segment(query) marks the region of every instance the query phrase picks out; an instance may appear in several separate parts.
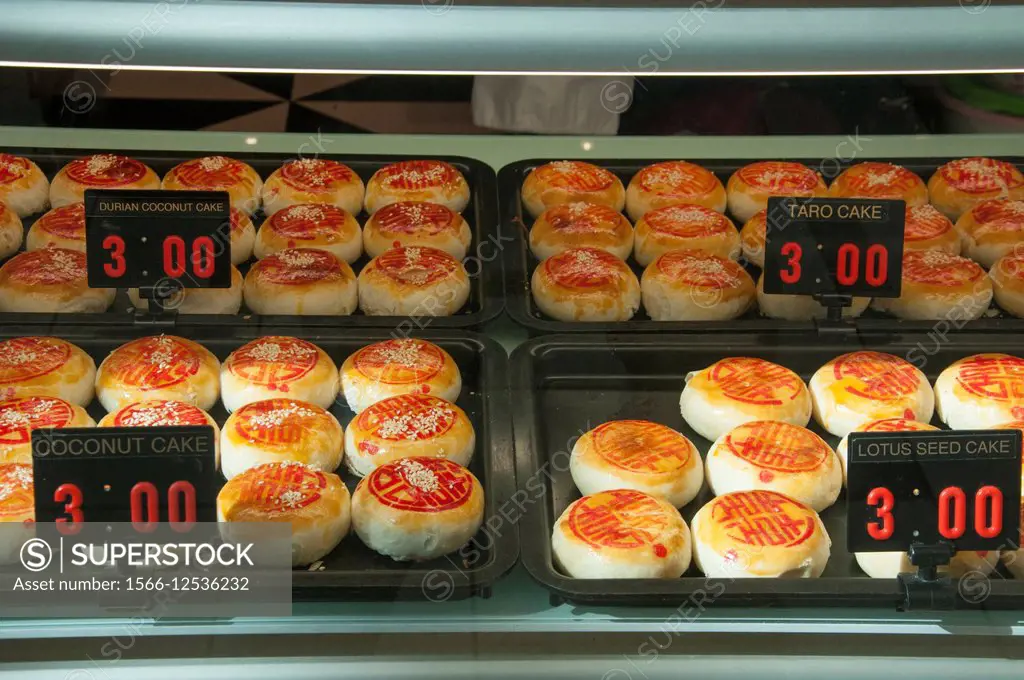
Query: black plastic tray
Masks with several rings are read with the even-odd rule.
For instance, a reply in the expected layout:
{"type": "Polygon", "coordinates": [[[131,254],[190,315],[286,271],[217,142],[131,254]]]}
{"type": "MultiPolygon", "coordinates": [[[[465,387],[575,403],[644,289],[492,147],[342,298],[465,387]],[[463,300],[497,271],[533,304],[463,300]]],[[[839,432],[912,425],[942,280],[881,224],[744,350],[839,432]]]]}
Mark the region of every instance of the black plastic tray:
{"type": "MultiPolygon", "coordinates": [[[[656,336],[632,334],[596,338],[579,335],[556,335],[533,339],[513,352],[511,369],[519,492],[530,500],[520,530],[523,561],[530,574],[557,599],[585,605],[680,605],[704,590],[703,601],[711,591],[716,605],[773,606],[873,606],[898,608],[904,597],[897,579],[873,579],[863,574],[846,548],[846,493],[821,515],[832,540],[831,557],[820,579],[707,579],[694,565],[679,579],[577,579],[560,572],[552,561],[551,536],[556,518],[580,495],[569,473],[568,455],[580,434],[610,419],[641,418],[665,424],[685,434],[704,456],[712,443],[693,432],[681,417],[678,401],[686,374],[729,356],[763,357],[796,371],[806,381],[822,365],[839,354],[867,347],[914,359],[932,381],[951,362],[976,352],[1013,350],[1006,343],[977,335],[959,336],[956,343],[942,343],[920,335],[809,339],[796,345],[774,336],[717,335],[700,338],[678,334],[656,336]]],[[[1024,608],[1024,581],[1016,581],[1000,566],[988,581],[992,591],[980,606],[994,609],[1024,608]]],[[[696,499],[681,511],[687,522],[713,496],[706,484],[696,499]]],[[[812,421],[810,427],[835,447],[840,439],[824,432],[812,421]]],[[[957,606],[972,606],[957,596],[957,606]]]]}
{"type": "MultiPolygon", "coordinates": [[[[397,328],[416,329],[477,328],[501,313],[504,304],[502,264],[499,252],[503,245],[495,202],[496,194],[495,174],[490,166],[476,159],[454,156],[433,157],[449,162],[462,172],[470,186],[471,198],[463,214],[472,230],[472,243],[466,260],[471,286],[470,296],[462,310],[449,317],[367,316],[358,311],[349,316],[311,316],[283,315],[263,316],[250,313],[244,304],[237,315],[179,315],[179,323],[217,326],[256,325],[356,328],[397,328]]],[[[213,152],[112,151],[108,150],[58,150],[35,148],[0,147],[0,151],[28,157],[37,163],[50,180],[67,162],[95,153],[122,153],[147,164],[161,177],[175,165],[213,152]]],[[[130,301],[122,288],[108,312],[97,314],[0,314],[0,322],[36,324],[57,320],[66,324],[122,324],[133,320],[130,301]]],[[[345,163],[366,182],[378,168],[413,157],[394,155],[352,155],[322,154],[318,157],[345,163]]],[[[265,180],[276,169],[297,156],[267,153],[225,154],[251,165],[265,180]]],[[[369,260],[365,254],[352,267],[357,274],[369,260]]],[[[259,211],[252,219],[257,230],[265,216],[259,211]]],[[[34,215],[23,220],[26,231],[40,215],[34,215]]],[[[244,276],[253,260],[238,267],[244,276]]],[[[363,212],[356,218],[361,226],[368,216],[363,212]]]]}
{"type": "MultiPolygon", "coordinates": [[[[806,332],[814,328],[816,322],[795,322],[762,317],[755,308],[733,321],[652,321],[641,307],[632,320],[623,322],[561,322],[544,315],[535,305],[530,289],[530,277],[539,262],[530,250],[528,237],[532,219],[522,208],[521,187],[528,173],[541,164],[563,159],[546,158],[518,161],[505,166],[498,173],[499,202],[504,236],[514,239],[505,250],[507,309],[510,316],[518,323],[537,333],[598,332],[610,333],[663,331],[684,332],[755,332],[768,330],[806,332]]],[[[828,183],[849,165],[868,160],[888,161],[901,165],[918,174],[926,182],[936,169],[953,158],[857,158],[846,161],[833,157],[821,158],[729,159],[690,159],[714,173],[725,185],[733,172],[746,165],[761,160],[786,160],[800,162],[821,172],[828,183]]],[[[904,321],[869,308],[861,318],[844,322],[848,327],[876,331],[927,331],[936,325],[936,321],[904,321]]],[[[1014,318],[998,309],[993,302],[992,315],[975,321],[949,325],[956,330],[1024,331],[1024,320],[1014,318]]],[[[646,166],[668,159],[603,159],[582,158],[576,159],[595,164],[616,174],[626,187],[634,174],[646,166]]],[[[1016,164],[1024,170],[1024,157],[997,157],[1016,164]]],[[[643,270],[631,256],[627,262],[639,278],[643,270]]],[[[747,268],[756,283],[761,269],[747,262],[747,268]]],[[[853,153],[852,149],[836,152],[853,153]]]]}
{"type": "MultiPolygon", "coordinates": [[[[371,551],[352,531],[333,552],[323,559],[324,571],[310,571],[301,567],[293,571],[293,591],[295,599],[333,601],[356,600],[416,600],[463,599],[476,595],[489,596],[493,583],[512,569],[518,556],[518,534],[515,526],[505,523],[497,527],[483,527],[466,548],[444,557],[422,563],[398,562],[371,551]]],[[[505,352],[495,341],[471,332],[439,332],[418,335],[439,345],[451,355],[462,372],[463,388],[457,403],[468,415],[476,431],[476,448],[470,468],[485,490],[485,520],[496,517],[515,489],[513,450],[505,352]]],[[[281,330],[319,345],[340,366],[347,356],[368,344],[392,337],[382,331],[350,331],[340,338],[338,333],[325,334],[314,328],[281,330]]],[[[102,337],[87,331],[63,328],[53,334],[74,343],[91,355],[98,365],[108,353],[128,340],[148,335],[145,329],[104,329],[102,337]]],[[[248,334],[224,332],[214,339],[203,339],[191,329],[179,329],[178,334],[202,344],[221,360],[252,337],[248,334]]],[[[354,416],[340,394],[330,411],[344,427],[354,416]]],[[[3,327],[0,338],[44,334],[40,327],[3,327]]],[[[343,464],[337,473],[352,491],[360,478],[346,471],[343,464]]],[[[209,414],[222,426],[228,415],[219,400],[209,414]]],[[[106,412],[96,399],[87,409],[97,422],[106,412]]]]}

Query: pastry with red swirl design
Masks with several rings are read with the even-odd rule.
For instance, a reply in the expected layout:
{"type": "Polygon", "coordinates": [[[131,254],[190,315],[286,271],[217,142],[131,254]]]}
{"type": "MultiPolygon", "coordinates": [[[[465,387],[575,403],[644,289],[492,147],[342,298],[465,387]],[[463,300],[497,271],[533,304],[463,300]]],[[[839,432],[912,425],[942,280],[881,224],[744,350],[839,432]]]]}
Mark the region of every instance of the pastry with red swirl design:
{"type": "Polygon", "coordinates": [[[103,190],[108,189],[128,190],[139,189],[155,190],[160,188],[160,178],[152,169],[138,160],[122,155],[108,153],[94,155],[72,161],[63,167],[54,178],[50,186],[50,204],[55,208],[74,203],[83,201],[85,191],[89,189],[103,190]]]}
{"type": "Polygon", "coordinates": [[[223,191],[229,194],[231,207],[249,214],[253,213],[260,208],[261,196],[263,185],[260,175],[249,165],[241,161],[221,155],[213,155],[183,162],[170,170],[163,178],[161,188],[165,190],[209,191],[223,191]]]}
{"type": "Polygon", "coordinates": [[[300,248],[313,248],[327,251],[349,264],[356,262],[362,253],[362,236],[358,222],[350,213],[338,207],[326,204],[298,204],[279,210],[264,221],[256,235],[254,254],[258,260],[282,250],[300,248]]]}
{"type": "Polygon", "coordinates": [[[872,304],[874,308],[907,320],[927,320],[954,319],[958,321],[972,320],[981,317],[988,309],[993,297],[993,289],[991,280],[982,267],[970,259],[956,256],[937,250],[923,251],[906,251],[903,257],[902,288],[899,298],[875,298],[872,304]]]}
{"type": "Polygon", "coordinates": [[[531,291],[537,307],[546,315],[560,321],[602,322],[615,321],[626,321],[632,318],[640,307],[641,291],[639,280],[626,263],[605,250],[587,247],[570,249],[544,260],[534,271],[531,280],[531,291]]]}
{"type": "Polygon", "coordinates": [[[938,250],[953,255],[961,255],[961,237],[948,217],[929,204],[917,206],[907,206],[905,210],[904,245],[904,251],[917,250],[938,250]]]}
{"type": "Polygon", "coordinates": [[[45,248],[18,254],[0,266],[0,312],[65,313],[97,313],[106,311],[114,301],[116,289],[90,288],[87,280],[86,257],[82,251],[57,248],[45,248]]]}
{"type": "Polygon", "coordinates": [[[279,251],[253,264],[245,278],[243,293],[246,307],[258,314],[303,315],[350,315],[355,311],[358,299],[358,284],[355,274],[348,264],[333,254],[324,250],[309,248],[298,248],[279,251]]]}
{"type": "Polygon", "coordinates": [[[688,161],[665,161],[644,167],[633,176],[626,190],[626,210],[632,220],[638,221],[649,211],[676,205],[695,205],[719,212],[725,212],[727,200],[726,192],[720,180],[709,170],[688,161]]]}
{"type": "Polygon", "coordinates": [[[290,161],[276,170],[267,178],[262,191],[263,212],[269,216],[282,209],[295,205],[317,203],[334,205],[356,216],[361,210],[365,189],[362,179],[347,165],[329,159],[309,158],[290,161]]]}
{"type": "Polygon", "coordinates": [[[302,339],[284,336],[265,336],[252,341],[233,351],[223,363],[220,377],[222,401],[226,410],[232,412],[247,404],[272,398],[289,398],[311,403],[326,410],[333,404],[339,390],[339,374],[333,360],[319,347],[302,339]]]}
{"type": "Polygon", "coordinates": [[[382,208],[395,202],[420,201],[440,204],[459,214],[467,207],[470,196],[470,188],[461,172],[453,164],[436,160],[408,160],[388,165],[376,171],[367,184],[365,199],[366,212],[372,215],[382,208]]]}
{"type": "Polygon", "coordinates": [[[625,189],[620,179],[610,171],[587,162],[563,160],[551,162],[534,168],[525,179],[521,191],[523,204],[530,216],[536,219],[544,210],[557,205],[580,202],[601,204],[621,213],[625,204],[625,189]]]}
{"type": "Polygon", "coordinates": [[[136,339],[122,345],[110,353],[100,365],[96,375],[96,393],[99,400],[109,412],[135,402],[151,400],[164,400],[183,401],[209,412],[219,397],[219,375],[220,363],[212,353],[194,341],[178,336],[160,335],[136,339]]]}
{"type": "Polygon", "coordinates": [[[624,260],[629,257],[634,241],[634,229],[626,217],[608,206],[592,203],[575,202],[557,205],[547,209],[534,221],[529,234],[530,250],[540,261],[574,248],[587,247],[604,250],[624,260]]]}
{"type": "Polygon", "coordinates": [[[0,153],[0,202],[5,203],[17,215],[22,218],[45,211],[49,207],[50,185],[45,175],[36,163],[27,158],[4,153],[0,153]]]}
{"type": "Polygon", "coordinates": [[[435,248],[416,246],[400,246],[386,251],[366,264],[359,275],[359,307],[364,314],[375,316],[452,316],[465,305],[470,295],[469,275],[462,263],[444,251],[435,248]]]}
{"type": "Polygon", "coordinates": [[[2,201],[0,201],[0,259],[8,258],[20,249],[24,235],[24,229],[20,218],[13,210],[2,201]]]}
{"type": "Polygon", "coordinates": [[[956,225],[956,230],[961,234],[963,246],[963,254],[986,268],[990,268],[1002,257],[1013,254],[1024,255],[1024,200],[993,199],[976,204],[961,216],[956,225]]]}
{"type": "Polygon", "coordinates": [[[85,214],[84,203],[72,203],[59,208],[52,209],[35,221],[25,236],[26,250],[30,251],[48,247],[56,247],[85,252],[85,214]]]}
{"type": "Polygon", "coordinates": [[[423,201],[400,201],[388,205],[375,212],[366,222],[363,229],[363,247],[369,257],[377,257],[389,249],[402,246],[423,246],[436,248],[445,252],[460,261],[465,258],[472,241],[472,232],[466,220],[458,213],[442,204],[423,201]]]}
{"type": "Polygon", "coordinates": [[[0,566],[19,563],[21,551],[25,543],[35,537],[35,512],[33,472],[31,463],[0,463],[0,522],[7,523],[0,534],[0,566]]]}
{"type": "Polygon", "coordinates": [[[55,397],[41,396],[31,396],[0,400],[0,463],[22,463],[32,465],[31,434],[33,430],[45,428],[92,427],[96,424],[82,407],[55,397]]]}
{"type": "Polygon", "coordinates": [[[747,165],[734,172],[727,183],[728,205],[729,211],[740,223],[745,223],[758,212],[767,208],[767,202],[770,197],[823,197],[828,195],[828,190],[820,174],[800,163],[775,161],[764,161],[747,165]]]}
{"type": "Polygon", "coordinates": [[[979,429],[994,428],[1011,421],[1024,420],[1024,358],[1002,353],[984,353],[966,357],[955,362],[942,371],[935,383],[936,410],[940,419],[953,429],[979,429]]]}
{"type": "Polygon", "coordinates": [[[88,406],[93,399],[96,374],[96,366],[92,357],[78,347],[60,338],[38,336],[12,338],[0,341],[0,398],[30,397],[37,396],[55,397],[83,407],[88,406]]]}
{"type": "Polygon", "coordinates": [[[994,300],[1001,309],[1018,318],[1024,318],[1024,253],[1018,254],[1011,253],[997,261],[989,272],[989,276],[992,282],[994,300]]]}
{"type": "Polygon", "coordinates": [[[884,162],[868,161],[852,165],[835,178],[829,188],[829,195],[838,198],[852,198],[902,200],[909,206],[918,206],[928,204],[928,192],[924,181],[914,173],[901,166],[884,162]]]}
{"type": "Polygon", "coordinates": [[[932,205],[954,221],[977,204],[990,199],[998,198],[1024,201],[1024,173],[1011,163],[997,159],[978,157],[971,157],[951,161],[938,168],[928,182],[929,201],[932,205]]]}
{"type": "Polygon", "coordinates": [[[641,288],[644,307],[651,319],[657,321],[680,321],[729,320],[741,316],[754,305],[755,295],[754,282],[744,268],[735,261],[705,252],[692,250],[672,250],[660,256],[646,268],[641,278],[641,288]]]}
{"type": "Polygon", "coordinates": [[[414,338],[394,338],[367,346],[347,357],[340,369],[342,390],[349,408],[357,414],[377,402],[387,398],[407,394],[422,394],[434,396],[455,403],[461,391],[462,383],[459,368],[449,353],[434,343],[414,338]]]}
{"type": "Polygon", "coordinates": [[[723,258],[736,259],[741,252],[740,237],[735,225],[723,214],[702,206],[676,205],[649,211],[636,223],[634,246],[634,256],[639,264],[646,267],[658,257],[670,251],[682,249],[703,251],[723,258]]]}

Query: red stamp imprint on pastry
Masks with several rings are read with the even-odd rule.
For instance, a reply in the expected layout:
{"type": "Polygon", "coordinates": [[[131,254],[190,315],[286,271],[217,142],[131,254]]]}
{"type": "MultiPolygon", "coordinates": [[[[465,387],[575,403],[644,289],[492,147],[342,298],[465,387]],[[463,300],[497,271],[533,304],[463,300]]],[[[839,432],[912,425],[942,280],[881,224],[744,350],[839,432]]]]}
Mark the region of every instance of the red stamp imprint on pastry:
{"type": "Polygon", "coordinates": [[[984,398],[1003,401],[1024,400],[1024,360],[1013,356],[1000,354],[983,354],[965,359],[957,370],[956,382],[970,394],[984,398]]]}
{"type": "Polygon", "coordinates": [[[289,399],[272,399],[248,404],[235,411],[235,431],[248,441],[277,446],[294,444],[303,440],[306,433],[325,420],[324,412],[311,404],[289,399]]]}
{"type": "Polygon", "coordinates": [[[615,181],[615,175],[607,170],[588,163],[573,161],[557,161],[539,167],[534,170],[539,180],[550,187],[567,189],[579,192],[595,192],[604,190],[612,186],[615,181]]]}
{"type": "Polygon", "coordinates": [[[670,472],[687,466],[693,454],[692,447],[684,437],[670,428],[653,422],[638,420],[623,420],[606,423],[596,428],[592,433],[594,450],[611,465],[631,472],[654,473],[670,472]]]}
{"type": "Polygon", "coordinates": [[[159,389],[179,384],[197,373],[200,366],[200,358],[194,350],[179,339],[166,336],[160,336],[153,338],[144,338],[131,342],[115,351],[104,363],[111,376],[117,380],[131,386],[146,389],[159,389]]]}
{"type": "Polygon", "coordinates": [[[468,502],[473,490],[473,480],[469,471],[455,463],[443,458],[416,457],[398,460],[375,469],[365,480],[369,493],[383,505],[399,510],[418,512],[441,512],[455,509],[468,502]]]}
{"type": "Polygon", "coordinates": [[[836,380],[853,379],[853,384],[847,384],[844,389],[851,394],[870,400],[886,401],[900,398],[915,393],[921,383],[915,367],[900,358],[880,352],[858,351],[836,358],[833,362],[833,373],[836,380]]]}
{"type": "Polygon", "coordinates": [[[711,383],[719,388],[725,396],[738,401],[760,405],[779,405],[797,398],[805,389],[802,380],[794,373],[786,368],[761,359],[745,357],[734,357],[717,362],[710,370],[708,376],[711,383]]]}
{"type": "Polygon", "coordinates": [[[317,349],[314,345],[301,339],[278,336],[272,336],[259,339],[244,346],[233,352],[228,363],[228,369],[231,374],[252,383],[286,391],[286,384],[301,378],[308,374],[316,366],[319,356],[317,349]]]}
{"type": "Polygon", "coordinates": [[[33,251],[25,252],[8,261],[4,268],[11,279],[30,285],[59,285],[77,283],[85,284],[87,275],[85,254],[79,251],[59,248],[44,248],[33,251]]]}
{"type": "Polygon", "coordinates": [[[416,286],[425,286],[449,278],[458,268],[459,264],[457,260],[446,252],[434,248],[418,246],[390,248],[374,260],[374,266],[390,278],[404,284],[416,286]]]}
{"type": "Polygon", "coordinates": [[[73,161],[66,167],[66,175],[77,183],[91,186],[104,187],[120,186],[138,181],[146,175],[147,170],[144,164],[134,159],[123,156],[111,154],[100,154],[73,161]]]}
{"type": "Polygon", "coordinates": [[[985,275],[985,270],[972,261],[965,258],[952,255],[941,251],[927,250],[923,251],[909,251],[904,254],[903,269],[903,278],[918,283],[940,286],[958,286],[978,280],[985,275]]]}
{"type": "Polygon", "coordinates": [[[410,234],[434,236],[451,230],[455,221],[455,213],[443,205],[434,203],[415,201],[404,201],[390,204],[377,211],[372,218],[381,231],[403,234],[410,234]]]}
{"type": "Polygon", "coordinates": [[[457,415],[451,403],[434,396],[414,393],[387,398],[372,405],[359,414],[357,424],[367,435],[394,441],[416,441],[434,438],[443,435],[455,426],[457,415]]]}
{"type": "Polygon", "coordinates": [[[431,160],[412,160],[392,164],[378,170],[375,176],[382,186],[394,190],[421,190],[452,185],[456,183],[460,175],[459,171],[449,163],[431,160]]]}
{"type": "Polygon", "coordinates": [[[241,234],[246,227],[251,224],[251,220],[248,215],[237,209],[232,207],[229,212],[230,218],[230,230],[233,235],[241,234]]]}
{"type": "Polygon", "coordinates": [[[8,154],[0,153],[0,184],[6,184],[15,182],[28,175],[31,170],[31,165],[28,159],[8,154]]]}
{"type": "Polygon", "coordinates": [[[0,385],[16,384],[46,375],[62,367],[69,360],[71,353],[71,345],[57,339],[36,337],[21,337],[0,342],[0,385]]]}
{"type": "Polygon", "coordinates": [[[641,170],[638,174],[638,184],[645,191],[668,196],[689,196],[700,198],[714,191],[718,185],[716,177],[709,171],[697,165],[683,161],[670,161],[652,165],[641,170]]]}
{"type": "Polygon", "coordinates": [[[302,464],[271,464],[257,467],[242,473],[243,481],[238,498],[240,503],[259,507],[264,510],[288,511],[306,507],[318,501],[327,485],[327,479],[323,473],[302,464]]]}
{"type": "Polygon", "coordinates": [[[602,250],[593,248],[578,248],[563,252],[548,258],[541,265],[555,283],[568,288],[594,288],[617,284],[622,279],[625,267],[624,263],[613,255],[602,250]]]}
{"type": "Polygon", "coordinates": [[[724,443],[730,453],[758,467],[781,472],[804,472],[814,470],[821,466],[831,452],[826,444],[806,429],[778,421],[757,421],[737,427],[727,435],[724,443]]]}
{"type": "Polygon", "coordinates": [[[884,162],[866,162],[852,167],[843,174],[840,181],[845,194],[878,198],[892,197],[901,198],[906,192],[923,185],[919,177],[905,168],[884,162]]]}
{"type": "Polygon", "coordinates": [[[39,219],[36,224],[44,231],[51,234],[65,239],[83,241],[85,240],[85,212],[83,203],[74,203],[51,210],[39,219]]]}
{"type": "Polygon", "coordinates": [[[172,170],[172,174],[182,186],[200,189],[231,187],[245,180],[246,172],[245,166],[239,161],[223,156],[211,156],[188,161],[179,165],[172,170]]]}
{"type": "Polygon", "coordinates": [[[123,427],[141,427],[205,425],[210,424],[203,411],[197,407],[180,401],[164,400],[151,401],[132,404],[118,411],[114,419],[114,426],[123,427]]]}
{"type": "Polygon", "coordinates": [[[938,171],[950,186],[965,193],[976,194],[1004,191],[1024,185],[1024,175],[1013,165],[1007,162],[989,158],[974,157],[952,161],[942,166],[938,171]]]}
{"type": "Polygon", "coordinates": [[[905,241],[909,242],[934,239],[950,231],[953,227],[949,219],[931,205],[926,204],[919,206],[907,206],[905,212],[905,241]]]}
{"type": "Polygon", "coordinates": [[[1000,222],[1007,221],[1019,225],[1024,224],[1024,201],[1014,200],[992,199],[978,204],[970,211],[976,222],[983,224],[991,222],[1000,222]]]}
{"type": "Polygon", "coordinates": [[[695,287],[721,289],[736,288],[742,284],[745,273],[741,266],[732,261],[697,251],[673,250],[656,259],[658,270],[674,280],[695,287]]]}
{"type": "Polygon", "coordinates": [[[326,159],[311,158],[297,160],[287,163],[281,168],[280,176],[285,183],[295,189],[307,192],[316,192],[331,191],[335,183],[347,183],[356,179],[356,174],[346,165],[326,159]]]}
{"type": "MultiPolygon", "coordinates": [[[[347,221],[347,215],[342,209],[326,204],[302,204],[279,210],[271,216],[266,226],[284,238],[305,241],[316,240],[333,241],[338,240],[347,221]]],[[[289,242],[289,247],[294,247],[294,243],[289,242]]]]}
{"type": "Polygon", "coordinates": [[[719,235],[726,235],[730,232],[735,232],[735,228],[723,214],[700,206],[690,205],[671,206],[653,210],[646,213],[643,218],[652,231],[682,238],[692,239],[709,237],[719,235]]]}
{"type": "Polygon", "coordinates": [[[748,545],[775,547],[796,547],[815,535],[816,523],[813,511],[780,494],[765,490],[732,493],[712,500],[711,520],[722,526],[731,540],[748,545]]]}
{"type": "Polygon", "coordinates": [[[280,251],[261,260],[256,264],[258,275],[273,283],[283,285],[297,285],[325,281],[331,281],[343,278],[344,272],[340,261],[330,253],[314,249],[291,249],[280,251]]]}
{"type": "Polygon", "coordinates": [[[771,193],[785,194],[787,192],[810,192],[819,187],[821,181],[814,171],[800,163],[788,162],[767,161],[748,165],[737,171],[739,178],[755,189],[771,193]]]}
{"type": "Polygon", "coordinates": [[[30,397],[10,399],[0,402],[0,449],[5,445],[21,445],[31,442],[31,430],[43,428],[64,428],[74,419],[74,410],[70,404],[58,398],[34,396],[30,397]]]}
{"type": "Polygon", "coordinates": [[[444,365],[444,356],[439,348],[431,344],[415,339],[393,339],[365,347],[358,351],[353,359],[354,368],[368,378],[376,382],[395,385],[402,385],[429,381],[441,371],[444,365]]]}
{"type": "Polygon", "coordinates": [[[12,463],[8,464],[0,464],[0,522],[5,517],[17,517],[34,511],[34,495],[32,471],[32,466],[28,464],[12,463]]]}
{"type": "Polygon", "coordinates": [[[612,490],[585,497],[573,505],[567,520],[567,527],[575,537],[594,547],[617,549],[634,549],[650,545],[667,530],[669,522],[663,508],[654,498],[633,490],[612,490]]]}
{"type": "MultiPolygon", "coordinates": [[[[544,215],[553,230],[565,234],[605,234],[613,236],[622,226],[622,215],[610,207],[598,204],[579,202],[557,205],[548,209],[544,215]]],[[[627,225],[625,229],[632,229],[627,225]]]]}

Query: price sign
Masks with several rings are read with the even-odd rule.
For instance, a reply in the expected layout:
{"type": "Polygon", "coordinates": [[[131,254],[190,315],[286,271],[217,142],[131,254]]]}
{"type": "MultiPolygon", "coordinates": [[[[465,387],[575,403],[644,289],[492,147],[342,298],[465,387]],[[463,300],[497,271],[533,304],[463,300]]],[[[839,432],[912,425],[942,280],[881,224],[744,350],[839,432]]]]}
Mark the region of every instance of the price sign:
{"type": "Polygon", "coordinates": [[[86,190],[85,198],[87,273],[89,286],[99,288],[146,287],[223,288],[230,287],[231,275],[229,195],[225,192],[100,190],[86,190]]]}
{"type": "Polygon", "coordinates": [[[842,295],[874,297],[899,297],[901,287],[905,208],[904,201],[888,200],[814,198],[787,198],[769,198],[767,215],[764,275],[764,291],[771,294],[842,295]]]}
{"type": "Polygon", "coordinates": [[[146,428],[85,428],[41,429],[32,431],[32,445],[36,522],[42,523],[56,522],[60,533],[73,534],[81,522],[131,522],[138,527],[153,527],[161,521],[177,525],[216,521],[215,502],[220,485],[217,476],[214,432],[211,426],[173,426],[146,428]]]}
{"type": "Polygon", "coordinates": [[[929,545],[950,541],[956,550],[994,550],[1018,545],[1020,533],[1021,459],[1022,433],[1018,430],[979,430],[967,431],[857,432],[849,434],[847,549],[854,552],[906,551],[912,542],[929,545]]]}

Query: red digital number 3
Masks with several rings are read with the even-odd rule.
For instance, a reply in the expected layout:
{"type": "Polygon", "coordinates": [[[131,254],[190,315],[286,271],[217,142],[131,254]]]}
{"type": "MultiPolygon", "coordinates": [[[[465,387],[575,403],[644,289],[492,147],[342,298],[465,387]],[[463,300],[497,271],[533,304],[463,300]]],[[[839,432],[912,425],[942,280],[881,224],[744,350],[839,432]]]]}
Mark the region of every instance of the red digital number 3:
{"type": "Polygon", "coordinates": [[[788,258],[787,264],[789,270],[781,270],[779,276],[784,283],[792,284],[799,281],[802,273],[800,261],[802,256],[802,248],[798,243],[792,242],[788,242],[782,246],[781,253],[788,258]]]}
{"type": "Polygon", "coordinates": [[[888,488],[882,487],[875,487],[867,494],[867,504],[876,509],[877,521],[867,522],[867,531],[870,537],[878,542],[891,538],[894,532],[894,519],[892,512],[894,505],[894,496],[888,488]]]}
{"type": "Polygon", "coordinates": [[[79,533],[81,529],[81,524],[84,520],[84,513],[82,509],[83,499],[81,490],[74,484],[66,483],[59,486],[54,493],[54,501],[58,503],[65,503],[64,510],[70,517],[70,523],[67,517],[56,518],[57,531],[64,535],[73,535],[79,533]]]}
{"type": "Polygon", "coordinates": [[[117,235],[109,235],[104,238],[102,245],[103,249],[109,251],[111,261],[103,265],[104,272],[109,276],[113,278],[118,278],[124,275],[126,271],[126,262],[124,257],[125,245],[123,238],[117,235]]]}

